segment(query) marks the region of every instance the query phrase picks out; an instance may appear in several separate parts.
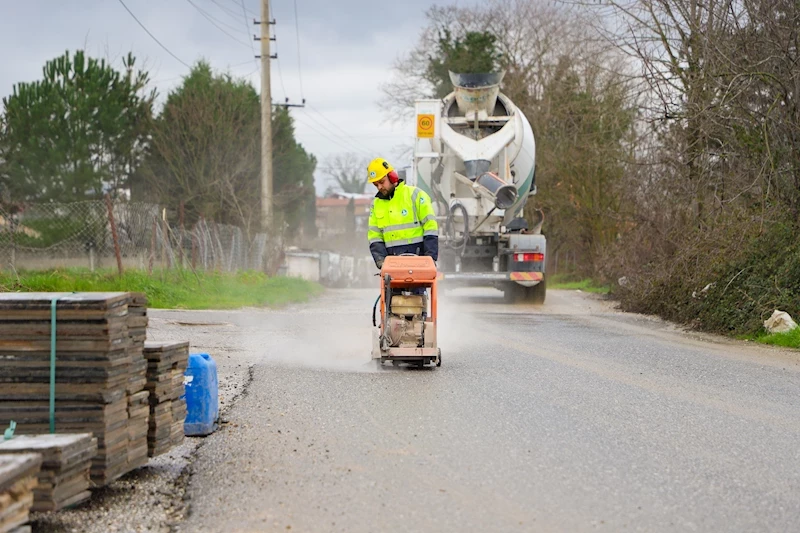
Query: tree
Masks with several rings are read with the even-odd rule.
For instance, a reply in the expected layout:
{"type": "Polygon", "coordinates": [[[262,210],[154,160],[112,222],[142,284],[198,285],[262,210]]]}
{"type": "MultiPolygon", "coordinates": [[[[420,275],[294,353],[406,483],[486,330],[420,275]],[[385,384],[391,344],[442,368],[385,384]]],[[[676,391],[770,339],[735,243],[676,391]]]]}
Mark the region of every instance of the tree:
{"type": "Polygon", "coordinates": [[[364,194],[367,186],[366,170],[368,162],[354,153],[346,153],[334,156],[328,159],[324,168],[323,173],[328,180],[329,184],[326,190],[326,196],[336,191],[354,194],[364,194]]]}
{"type": "Polygon", "coordinates": [[[151,150],[146,165],[134,190],[135,197],[151,200],[177,209],[180,202],[184,203],[187,222],[191,223],[201,216],[218,222],[239,225],[250,231],[259,223],[259,183],[258,172],[259,134],[259,101],[257,93],[250,85],[227,76],[215,76],[207,63],[199,62],[184,79],[182,85],[168,95],[165,105],[154,125],[151,150]]]}
{"type": "Polygon", "coordinates": [[[437,78],[429,76],[430,59],[440,57],[439,48],[443,36],[449,35],[451,39],[464,44],[469,33],[494,38],[490,47],[475,47],[479,52],[476,57],[494,57],[494,65],[506,71],[503,83],[503,92],[524,109],[531,103],[541,98],[542,87],[560,56],[568,55],[586,60],[590,59],[597,50],[587,50],[586,42],[592,42],[584,24],[575,12],[560,5],[532,0],[488,0],[478,7],[434,6],[426,12],[427,24],[422,30],[414,48],[394,62],[392,77],[380,87],[382,94],[379,104],[390,120],[407,121],[414,113],[414,99],[435,97],[437,78]]]}
{"type": "Polygon", "coordinates": [[[280,107],[273,110],[273,154],[274,188],[276,215],[292,229],[292,235],[297,238],[303,236],[311,238],[316,236],[316,192],[314,184],[314,173],[317,163],[316,157],[308,152],[296,141],[294,123],[287,107],[280,107]]]}
{"type": "Polygon", "coordinates": [[[463,37],[454,36],[449,28],[444,27],[440,32],[435,54],[429,57],[426,73],[426,77],[433,87],[433,96],[437,98],[444,98],[453,90],[449,72],[460,73],[486,73],[495,72],[501,65],[502,57],[496,49],[496,37],[488,31],[467,31],[463,37]]]}
{"type": "Polygon", "coordinates": [[[538,134],[539,152],[538,156],[539,180],[545,184],[540,203],[549,216],[548,237],[552,241],[551,253],[563,248],[578,259],[575,271],[581,275],[593,275],[597,270],[597,265],[624,226],[631,207],[625,205],[625,176],[636,115],[630,105],[627,86],[615,77],[591,75],[587,69],[580,76],[571,57],[563,57],[544,88],[544,100],[538,108],[542,114],[539,121],[538,134]]]}
{"type": "MultiPolygon", "coordinates": [[[[134,192],[139,196],[176,208],[182,200],[189,223],[201,216],[220,222],[241,226],[250,235],[260,230],[260,106],[258,93],[247,81],[233,79],[230,75],[215,75],[207,63],[199,61],[184,80],[183,84],[169,95],[162,111],[155,123],[151,151],[134,192]]],[[[274,194],[276,228],[284,221],[313,233],[314,209],[313,172],[316,162],[295,140],[292,119],[284,108],[272,113],[274,194]]]]}
{"type": "Polygon", "coordinates": [[[148,135],[155,91],[145,91],[149,80],[146,72],[135,70],[135,58],[130,54],[123,60],[124,72],[118,72],[104,61],[88,57],[79,49],[72,56],[69,52],[46,63],[41,81],[15,84],[12,95],[3,99],[3,115],[0,121],[0,184],[12,199],[28,201],[60,200],[67,201],[100,197],[107,189],[116,192],[128,185],[128,179],[142,160],[148,135]]]}
{"type": "Polygon", "coordinates": [[[443,57],[476,62],[463,68],[484,69],[492,61],[506,72],[501,89],[528,117],[537,140],[537,195],[524,212],[529,219],[538,218],[533,208],[544,207],[550,257],[562,250],[577,258],[581,274],[589,274],[602,255],[603,249],[625,225],[629,210],[623,194],[633,138],[634,119],[628,68],[621,53],[606,45],[574,8],[530,0],[490,0],[476,7],[434,7],[427,12],[428,26],[422,31],[417,47],[395,65],[395,75],[384,87],[383,109],[394,118],[405,118],[414,111],[413,99],[432,96],[447,69],[443,57]]]}

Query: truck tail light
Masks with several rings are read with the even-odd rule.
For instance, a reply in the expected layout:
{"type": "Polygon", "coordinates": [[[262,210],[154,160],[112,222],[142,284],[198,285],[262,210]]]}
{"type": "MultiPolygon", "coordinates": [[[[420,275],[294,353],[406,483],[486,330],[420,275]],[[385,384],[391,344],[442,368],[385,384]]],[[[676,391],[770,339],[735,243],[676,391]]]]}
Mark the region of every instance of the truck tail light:
{"type": "Polygon", "coordinates": [[[518,254],[514,254],[515,262],[540,262],[544,261],[544,253],[520,253],[518,254]]]}

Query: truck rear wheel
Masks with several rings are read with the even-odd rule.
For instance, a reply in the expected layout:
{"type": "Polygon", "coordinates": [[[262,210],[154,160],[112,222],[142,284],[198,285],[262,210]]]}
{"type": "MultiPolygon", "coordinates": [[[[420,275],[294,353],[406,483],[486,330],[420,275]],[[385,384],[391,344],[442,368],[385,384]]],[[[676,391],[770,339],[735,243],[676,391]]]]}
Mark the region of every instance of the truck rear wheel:
{"type": "Polygon", "coordinates": [[[526,300],[531,303],[539,305],[543,304],[545,300],[546,296],[546,278],[543,278],[540,283],[532,287],[526,288],[527,292],[527,296],[526,300]]]}
{"type": "Polygon", "coordinates": [[[533,287],[526,287],[513,283],[507,285],[504,289],[504,296],[505,302],[510,304],[517,303],[526,303],[540,305],[544,303],[546,296],[546,278],[533,287]]]}
{"type": "Polygon", "coordinates": [[[508,283],[503,289],[504,298],[504,302],[508,304],[512,304],[516,303],[521,300],[524,288],[514,283],[508,283]]]}

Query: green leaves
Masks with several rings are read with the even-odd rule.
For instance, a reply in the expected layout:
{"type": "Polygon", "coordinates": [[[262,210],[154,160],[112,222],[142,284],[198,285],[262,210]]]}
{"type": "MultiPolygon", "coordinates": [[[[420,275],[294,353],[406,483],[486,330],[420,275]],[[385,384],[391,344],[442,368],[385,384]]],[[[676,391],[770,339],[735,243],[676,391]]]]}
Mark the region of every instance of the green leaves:
{"type": "Polygon", "coordinates": [[[135,60],[130,53],[124,61],[125,72],[116,71],[104,61],[87,57],[81,50],[48,61],[43,68],[43,79],[33,82],[16,84],[10,97],[3,99],[3,116],[0,125],[0,161],[3,165],[0,175],[0,182],[10,197],[17,201],[76,200],[99,197],[106,190],[116,190],[126,185],[129,177],[141,160],[155,92],[146,93],[147,73],[133,71],[135,60]]]}
{"type": "Polygon", "coordinates": [[[489,32],[467,31],[463,37],[455,37],[448,28],[440,30],[435,55],[430,56],[426,76],[434,87],[435,92],[434,97],[443,98],[452,91],[452,86],[449,76],[449,71],[456,73],[485,73],[494,72],[501,66],[502,56],[496,49],[496,37],[489,32]]]}
{"type": "MultiPolygon", "coordinates": [[[[166,103],[154,125],[151,151],[145,166],[132,187],[133,197],[160,202],[177,212],[180,202],[184,203],[186,224],[191,224],[201,216],[220,222],[241,226],[249,233],[260,231],[260,136],[260,97],[249,82],[235,79],[227,74],[216,75],[208,63],[198,61],[180,87],[168,95],[166,103]]],[[[310,224],[309,229],[313,230],[315,214],[313,175],[316,162],[295,140],[293,122],[286,108],[277,108],[272,113],[273,147],[273,196],[276,215],[289,222],[293,230],[299,225],[310,224]]]]}

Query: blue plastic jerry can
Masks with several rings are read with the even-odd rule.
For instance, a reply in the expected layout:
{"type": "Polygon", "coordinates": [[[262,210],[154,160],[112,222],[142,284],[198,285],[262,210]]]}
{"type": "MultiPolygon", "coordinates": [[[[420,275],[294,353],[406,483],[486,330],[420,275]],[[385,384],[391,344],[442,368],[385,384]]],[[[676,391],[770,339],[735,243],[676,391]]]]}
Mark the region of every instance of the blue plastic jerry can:
{"type": "Polygon", "coordinates": [[[208,353],[190,354],[188,365],[184,378],[185,394],[187,413],[184,424],[184,435],[189,436],[202,436],[210,434],[216,429],[219,412],[217,367],[215,362],[208,353]]]}

